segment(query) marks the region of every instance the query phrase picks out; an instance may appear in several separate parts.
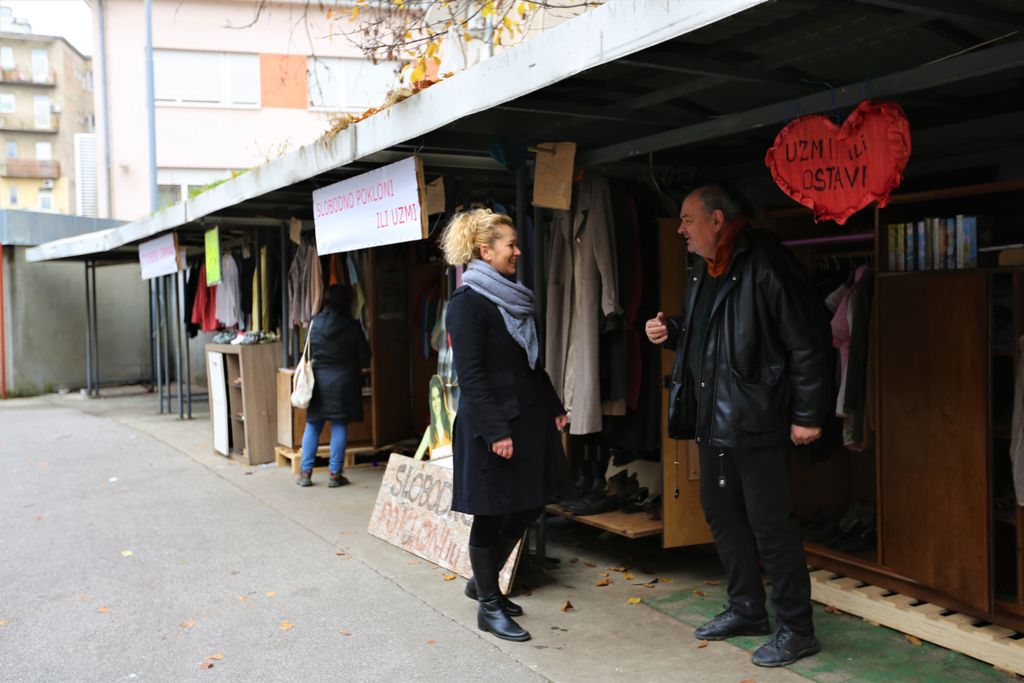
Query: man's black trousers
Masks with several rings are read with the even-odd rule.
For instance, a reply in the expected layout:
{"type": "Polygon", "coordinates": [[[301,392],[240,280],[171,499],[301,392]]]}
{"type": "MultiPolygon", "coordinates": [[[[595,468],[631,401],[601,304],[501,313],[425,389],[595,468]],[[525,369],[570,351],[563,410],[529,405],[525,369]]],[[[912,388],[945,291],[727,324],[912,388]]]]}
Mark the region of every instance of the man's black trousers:
{"type": "Polygon", "coordinates": [[[789,473],[789,459],[792,448],[739,450],[713,448],[701,446],[699,450],[701,471],[700,490],[701,503],[719,555],[727,574],[730,605],[736,611],[755,620],[766,616],[764,585],[758,563],[759,555],[772,584],[772,603],[780,622],[799,634],[813,635],[809,577],[803,549],[801,529],[794,516],[789,473]]]}

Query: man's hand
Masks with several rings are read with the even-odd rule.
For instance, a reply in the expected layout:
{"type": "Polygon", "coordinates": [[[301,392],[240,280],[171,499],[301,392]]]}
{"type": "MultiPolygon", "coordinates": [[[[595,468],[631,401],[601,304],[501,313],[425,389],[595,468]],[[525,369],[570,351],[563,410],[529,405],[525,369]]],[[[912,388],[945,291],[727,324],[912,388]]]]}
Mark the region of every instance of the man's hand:
{"type": "Polygon", "coordinates": [[[807,445],[821,437],[821,427],[805,427],[793,424],[791,427],[791,441],[796,445],[807,445]]]}
{"type": "Polygon", "coordinates": [[[668,329],[664,319],[664,313],[658,312],[655,318],[648,320],[645,325],[645,331],[648,338],[653,344],[663,344],[668,338],[668,329]]]}
{"type": "Polygon", "coordinates": [[[568,416],[564,414],[555,417],[556,428],[560,431],[564,430],[568,422],[568,416]]]}
{"type": "Polygon", "coordinates": [[[506,459],[510,459],[513,454],[513,442],[511,437],[506,437],[491,444],[491,450],[500,457],[506,459]]]}

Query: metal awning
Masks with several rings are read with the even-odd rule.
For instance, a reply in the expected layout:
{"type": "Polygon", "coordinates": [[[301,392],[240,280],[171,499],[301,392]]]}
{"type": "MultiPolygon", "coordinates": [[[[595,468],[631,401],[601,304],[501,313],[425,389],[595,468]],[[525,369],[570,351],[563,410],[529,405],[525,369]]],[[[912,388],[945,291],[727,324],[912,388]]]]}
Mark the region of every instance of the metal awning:
{"type": "Polygon", "coordinates": [[[317,141],[179,204],[102,237],[89,236],[43,245],[29,252],[29,260],[82,258],[101,250],[118,250],[173,228],[198,250],[204,225],[244,231],[260,225],[279,226],[290,217],[310,220],[312,190],[415,153],[423,158],[428,177],[444,174],[461,201],[514,195],[516,177],[495,160],[503,153],[524,154],[527,146],[549,141],[576,140],[580,162],[639,177],[670,168],[690,179],[727,178],[760,186],[765,202],[792,205],[771,184],[762,156],[786,120],[809,113],[832,113],[841,118],[862,98],[896,99],[911,121],[914,148],[903,189],[950,184],[1001,180],[1024,175],[1016,161],[1024,151],[1024,129],[1019,124],[1024,105],[1024,0],[979,0],[968,5],[924,0],[744,0],[611,1],[425,90],[325,140],[317,141]]]}

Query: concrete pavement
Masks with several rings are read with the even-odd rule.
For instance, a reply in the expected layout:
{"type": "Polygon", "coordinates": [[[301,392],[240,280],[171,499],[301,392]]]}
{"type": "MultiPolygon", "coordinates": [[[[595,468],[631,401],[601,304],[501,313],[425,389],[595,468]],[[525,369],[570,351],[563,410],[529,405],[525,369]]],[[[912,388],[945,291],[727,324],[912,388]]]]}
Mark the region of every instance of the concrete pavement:
{"type": "Polygon", "coordinates": [[[349,471],[353,486],[329,490],[320,471],[313,489],[299,489],[287,468],[242,466],[212,453],[208,421],[156,415],[155,399],[150,395],[87,400],[69,396],[8,401],[0,405],[0,536],[5,560],[0,564],[0,680],[261,680],[509,680],[603,681],[626,678],[648,681],[802,681],[790,671],[753,668],[747,653],[725,642],[698,649],[689,626],[627,599],[646,590],[621,579],[604,589],[594,586],[600,572],[624,563],[673,581],[659,584],[654,591],[681,590],[718,574],[717,561],[706,551],[661,551],[654,541],[625,541],[570,522],[550,524],[549,554],[564,559],[559,570],[521,577],[532,593],[517,597],[528,613],[520,622],[535,635],[528,644],[502,642],[476,630],[474,604],[461,595],[463,581],[444,582],[443,571],[364,533],[382,471],[366,468],[349,471]],[[577,609],[559,611],[568,599],[577,609]]]}

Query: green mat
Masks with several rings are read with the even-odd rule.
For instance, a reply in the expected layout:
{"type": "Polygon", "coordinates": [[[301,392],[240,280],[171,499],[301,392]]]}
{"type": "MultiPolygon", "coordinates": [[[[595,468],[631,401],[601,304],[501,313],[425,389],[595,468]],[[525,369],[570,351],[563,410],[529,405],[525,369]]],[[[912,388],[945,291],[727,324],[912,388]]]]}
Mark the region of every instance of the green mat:
{"type": "MultiPolygon", "coordinates": [[[[961,654],[927,643],[915,645],[898,632],[884,627],[873,626],[857,617],[827,613],[822,605],[814,603],[816,634],[822,646],[821,652],[789,666],[789,670],[811,680],[826,683],[845,681],[924,683],[944,681],[970,682],[977,681],[1006,683],[1018,679],[1000,672],[989,665],[961,654]]],[[[644,598],[645,604],[691,626],[697,627],[721,611],[728,601],[723,586],[698,585],[687,590],[655,598],[644,598]],[[705,596],[695,595],[694,591],[703,592],[705,596]]],[[[767,637],[738,637],[728,641],[752,653],[767,637]]],[[[772,624],[777,623],[772,612],[772,624]]]]}

